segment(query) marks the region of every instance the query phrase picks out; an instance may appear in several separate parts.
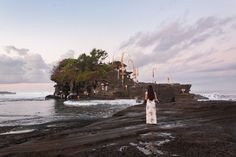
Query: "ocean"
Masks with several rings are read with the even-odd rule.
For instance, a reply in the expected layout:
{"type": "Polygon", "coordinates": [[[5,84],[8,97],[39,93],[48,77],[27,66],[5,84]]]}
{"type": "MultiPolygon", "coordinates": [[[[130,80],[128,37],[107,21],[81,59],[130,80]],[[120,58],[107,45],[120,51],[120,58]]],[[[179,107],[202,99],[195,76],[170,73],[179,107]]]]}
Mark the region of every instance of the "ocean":
{"type": "MultiPolygon", "coordinates": [[[[236,92],[232,91],[231,92],[223,91],[209,91],[211,92],[207,91],[209,92],[195,92],[193,93],[201,95],[203,96],[207,98],[208,98],[208,100],[204,100],[204,101],[215,100],[219,100],[232,101],[236,101],[236,92]]],[[[200,101],[202,101],[201,99],[200,101]]]]}
{"type": "Polygon", "coordinates": [[[80,120],[93,119],[106,118],[112,116],[113,114],[130,106],[137,104],[134,99],[128,99],[106,100],[88,100],[80,101],[80,104],[72,102],[69,102],[65,105],[63,100],[45,100],[45,96],[51,94],[50,92],[18,92],[15,94],[0,94],[0,126],[16,126],[27,125],[40,124],[48,122],[63,120],[70,119],[82,119],[80,120]]]}
{"type": "MultiPolygon", "coordinates": [[[[45,100],[45,96],[51,94],[51,92],[18,92],[15,94],[0,94],[0,126],[16,126],[27,125],[40,124],[55,121],[69,119],[82,119],[80,120],[93,119],[106,118],[111,116],[115,113],[128,107],[137,104],[134,99],[128,99],[106,100],[86,100],[78,102],[69,101],[65,102],[63,101],[49,100],[45,100]]],[[[205,97],[209,98],[209,100],[223,100],[236,101],[236,94],[222,94],[215,92],[210,93],[202,92],[197,92],[205,97]]]]}

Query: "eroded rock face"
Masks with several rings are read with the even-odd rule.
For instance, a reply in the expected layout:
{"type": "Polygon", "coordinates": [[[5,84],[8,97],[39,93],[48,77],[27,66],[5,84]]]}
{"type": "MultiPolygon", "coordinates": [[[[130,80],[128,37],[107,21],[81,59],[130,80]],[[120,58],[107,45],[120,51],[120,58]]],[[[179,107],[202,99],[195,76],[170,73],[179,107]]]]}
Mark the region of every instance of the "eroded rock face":
{"type": "Polygon", "coordinates": [[[133,97],[137,97],[141,99],[145,98],[144,97],[144,94],[146,90],[148,85],[152,85],[154,89],[157,93],[158,99],[162,102],[177,102],[186,101],[190,101],[194,100],[194,98],[192,94],[190,94],[190,92],[191,84],[156,84],[144,83],[140,83],[136,85],[136,87],[131,88],[130,92],[130,96],[133,97]]]}
{"type": "Polygon", "coordinates": [[[103,99],[132,98],[137,98],[143,100],[144,98],[144,94],[146,90],[148,85],[152,85],[157,94],[159,101],[164,102],[177,102],[188,101],[192,101],[195,99],[193,94],[190,94],[190,92],[191,84],[181,84],[177,83],[173,84],[164,84],[144,83],[138,83],[136,84],[132,84],[125,86],[127,87],[120,86],[116,86],[107,90],[101,91],[99,91],[95,94],[84,96],[81,95],[80,98],[89,99],[103,99]]]}

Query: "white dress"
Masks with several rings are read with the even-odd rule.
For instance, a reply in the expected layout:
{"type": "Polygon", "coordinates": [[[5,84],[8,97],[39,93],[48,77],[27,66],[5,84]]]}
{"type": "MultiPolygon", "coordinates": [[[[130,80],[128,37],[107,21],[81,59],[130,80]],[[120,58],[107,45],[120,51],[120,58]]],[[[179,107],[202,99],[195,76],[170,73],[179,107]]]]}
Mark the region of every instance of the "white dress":
{"type": "Polygon", "coordinates": [[[156,111],[156,107],[155,102],[153,99],[152,101],[148,99],[147,101],[146,110],[146,123],[149,124],[157,124],[156,111]]]}
{"type": "Polygon", "coordinates": [[[148,99],[147,98],[146,111],[146,123],[149,124],[157,124],[156,109],[156,107],[155,100],[152,100],[152,101],[148,99]]]}

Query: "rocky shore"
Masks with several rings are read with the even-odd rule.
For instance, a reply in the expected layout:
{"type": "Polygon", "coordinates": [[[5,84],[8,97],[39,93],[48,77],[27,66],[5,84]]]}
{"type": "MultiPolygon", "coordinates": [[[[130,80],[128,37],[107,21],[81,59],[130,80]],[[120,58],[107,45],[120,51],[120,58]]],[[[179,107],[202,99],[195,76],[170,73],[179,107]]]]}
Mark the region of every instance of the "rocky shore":
{"type": "Polygon", "coordinates": [[[125,157],[134,157],[151,156],[170,157],[174,156],[187,157],[236,157],[236,102],[224,101],[207,101],[205,102],[183,102],[163,103],[159,104],[157,113],[158,121],[158,125],[145,125],[145,105],[139,105],[133,106],[117,113],[110,118],[87,121],[77,121],[76,119],[67,121],[60,121],[51,123],[21,127],[22,131],[27,130],[23,133],[15,134],[5,134],[9,131],[13,131],[14,127],[0,127],[0,156],[28,156],[32,157],[37,156],[77,156],[85,157],[89,156],[100,157],[109,156],[116,157],[120,156],[125,157]]]}

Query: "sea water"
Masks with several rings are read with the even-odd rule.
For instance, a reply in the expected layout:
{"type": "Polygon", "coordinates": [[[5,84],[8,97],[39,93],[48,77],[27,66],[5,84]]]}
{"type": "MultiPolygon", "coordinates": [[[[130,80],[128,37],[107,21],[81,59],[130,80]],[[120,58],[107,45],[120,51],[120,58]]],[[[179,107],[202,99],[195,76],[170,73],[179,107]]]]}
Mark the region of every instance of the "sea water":
{"type": "Polygon", "coordinates": [[[51,94],[50,92],[18,92],[15,94],[0,94],[0,126],[6,126],[27,125],[40,124],[55,121],[69,119],[91,119],[104,118],[112,116],[113,114],[130,106],[137,104],[133,99],[104,100],[88,100],[80,101],[80,103],[76,102],[69,102],[64,104],[64,100],[45,100],[45,96],[51,94]]]}
{"type": "Polygon", "coordinates": [[[236,91],[203,91],[205,92],[199,91],[195,91],[194,93],[201,95],[204,97],[208,98],[208,100],[203,99],[201,99],[205,101],[212,100],[217,100],[232,101],[236,101],[236,91]]]}
{"type": "MultiPolygon", "coordinates": [[[[18,92],[15,94],[0,94],[0,126],[30,125],[44,123],[54,121],[69,119],[80,119],[103,118],[110,117],[115,113],[128,107],[137,104],[134,99],[128,99],[106,100],[94,100],[72,101],[67,101],[45,100],[45,96],[52,93],[48,92],[18,92]]],[[[236,101],[236,94],[225,93],[223,94],[219,92],[197,92],[201,95],[208,98],[208,100],[223,100],[236,101]]]]}
{"type": "Polygon", "coordinates": [[[223,100],[232,101],[236,101],[236,95],[234,94],[227,94],[213,93],[203,93],[202,96],[206,97],[210,100],[223,100]]]}

